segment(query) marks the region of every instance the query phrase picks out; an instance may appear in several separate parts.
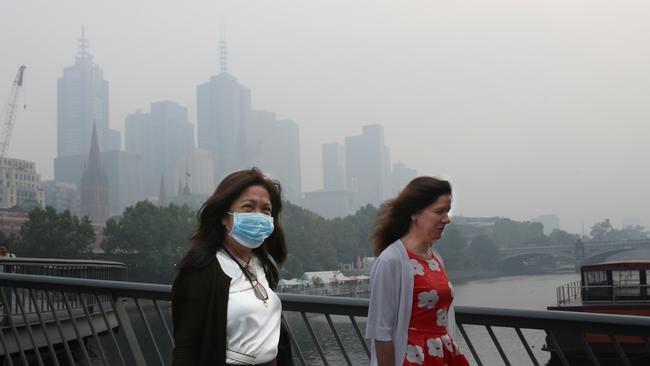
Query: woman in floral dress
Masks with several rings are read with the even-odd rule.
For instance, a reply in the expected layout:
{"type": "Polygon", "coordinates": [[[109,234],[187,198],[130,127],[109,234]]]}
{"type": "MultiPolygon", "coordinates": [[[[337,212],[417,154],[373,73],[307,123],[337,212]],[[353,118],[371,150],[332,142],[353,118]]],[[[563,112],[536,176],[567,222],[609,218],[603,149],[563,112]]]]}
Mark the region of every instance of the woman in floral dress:
{"type": "Polygon", "coordinates": [[[433,244],[441,237],[445,227],[450,223],[451,189],[449,182],[431,177],[418,177],[409,183],[399,195],[385,204],[373,234],[374,247],[377,258],[371,273],[371,294],[366,335],[371,341],[371,365],[386,366],[416,365],[431,366],[464,366],[469,364],[465,356],[461,354],[453,338],[454,320],[452,304],[453,288],[446,275],[441,258],[433,248],[433,244]]]}

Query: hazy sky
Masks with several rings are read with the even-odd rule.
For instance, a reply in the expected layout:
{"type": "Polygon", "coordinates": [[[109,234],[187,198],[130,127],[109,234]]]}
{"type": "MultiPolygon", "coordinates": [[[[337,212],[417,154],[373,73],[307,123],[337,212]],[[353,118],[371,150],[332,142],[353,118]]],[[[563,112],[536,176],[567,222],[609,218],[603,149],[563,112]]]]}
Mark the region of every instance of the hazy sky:
{"type": "Polygon", "coordinates": [[[648,170],[650,126],[650,6],[647,1],[544,0],[436,1],[319,0],[305,1],[168,1],[154,0],[122,1],[23,0],[0,2],[0,101],[5,102],[18,65],[27,65],[23,99],[28,108],[19,112],[8,156],[36,161],[43,179],[51,179],[56,148],[56,83],[64,67],[73,64],[82,23],[86,28],[90,49],[110,85],[110,127],[123,131],[125,116],[139,108],[147,111],[152,101],[171,100],[188,107],[192,124],[196,121],[196,87],[218,71],[218,43],[226,28],[229,47],[229,71],[252,90],[254,108],[274,111],[282,118],[291,118],[301,126],[303,187],[308,190],[321,188],[321,144],[359,133],[363,124],[383,123],[393,162],[401,160],[421,173],[449,177],[455,189],[455,213],[474,216],[506,216],[521,220],[548,213],[559,214],[563,228],[579,233],[583,221],[587,229],[597,220],[610,217],[617,226],[628,217],[650,226],[650,174],[648,170]]]}

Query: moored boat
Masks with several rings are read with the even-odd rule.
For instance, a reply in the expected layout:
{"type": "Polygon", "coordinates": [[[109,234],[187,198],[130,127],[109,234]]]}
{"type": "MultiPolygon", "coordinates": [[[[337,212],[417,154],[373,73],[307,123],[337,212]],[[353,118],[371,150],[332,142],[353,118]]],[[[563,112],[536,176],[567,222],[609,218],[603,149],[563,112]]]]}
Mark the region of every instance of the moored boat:
{"type": "MultiPolygon", "coordinates": [[[[650,316],[650,260],[637,260],[633,261],[611,261],[581,266],[580,280],[556,288],[557,296],[557,304],[546,308],[552,310],[610,314],[644,316],[650,316]]],[[[616,341],[621,345],[623,351],[632,359],[634,364],[650,365],[650,352],[647,344],[641,337],[616,337],[616,341]]],[[[606,364],[607,359],[618,359],[616,346],[608,334],[589,334],[584,335],[592,351],[606,364]]],[[[579,364],[580,359],[586,360],[585,346],[580,336],[573,334],[558,335],[558,343],[564,353],[575,360],[571,364],[579,364]]],[[[556,351],[552,347],[548,347],[550,351],[556,351]]]]}

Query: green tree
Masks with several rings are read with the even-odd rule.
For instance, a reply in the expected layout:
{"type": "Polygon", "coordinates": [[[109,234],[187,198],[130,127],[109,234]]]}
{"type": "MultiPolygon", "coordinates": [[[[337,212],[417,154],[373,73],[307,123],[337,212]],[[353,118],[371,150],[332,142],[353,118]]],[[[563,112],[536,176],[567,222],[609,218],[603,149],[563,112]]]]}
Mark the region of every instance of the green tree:
{"type": "Polygon", "coordinates": [[[576,234],[572,234],[562,230],[556,228],[549,234],[549,238],[548,245],[574,245],[580,238],[580,236],[576,234]]]}
{"type": "Polygon", "coordinates": [[[372,255],[372,247],[371,236],[377,217],[378,209],[372,205],[368,204],[358,210],[352,215],[347,216],[343,218],[336,218],[328,221],[329,227],[326,240],[330,241],[335,249],[339,263],[354,263],[357,257],[363,257],[372,255]]]}
{"type": "Polygon", "coordinates": [[[625,240],[641,240],[648,239],[648,233],[645,227],[638,225],[630,225],[622,227],[621,232],[621,237],[625,240]]]}
{"type": "Polygon", "coordinates": [[[285,262],[282,267],[282,277],[287,279],[296,278],[300,278],[304,272],[302,261],[295,256],[291,253],[289,253],[285,262]]]}
{"type": "Polygon", "coordinates": [[[484,235],[481,235],[473,238],[468,248],[468,254],[480,269],[489,270],[494,269],[498,258],[498,249],[494,242],[488,237],[484,235]]]}
{"type": "Polygon", "coordinates": [[[609,239],[612,235],[612,233],[615,229],[611,224],[609,217],[601,222],[595,223],[591,228],[590,234],[593,241],[602,241],[611,240],[609,239]]]}
{"type": "Polygon", "coordinates": [[[593,241],[615,241],[638,240],[648,239],[648,234],[644,226],[636,225],[632,225],[626,226],[621,229],[616,229],[611,223],[609,219],[606,219],[601,222],[598,222],[591,227],[591,237],[593,241]]]}
{"type": "Polygon", "coordinates": [[[543,232],[543,224],[536,222],[520,222],[504,218],[500,218],[495,222],[491,238],[499,247],[516,247],[530,245],[537,245],[545,243],[547,239],[543,232]]]}
{"type": "Polygon", "coordinates": [[[137,281],[163,283],[170,283],[174,276],[174,267],[185,252],[191,235],[196,226],[196,213],[187,206],[170,205],[165,207],[159,207],[148,201],[141,201],[132,206],[125,209],[122,217],[118,219],[112,218],[107,221],[104,233],[105,238],[102,243],[102,248],[116,260],[129,264],[129,274],[130,280],[137,281]]]}
{"type": "Polygon", "coordinates": [[[465,262],[464,253],[467,245],[466,240],[457,226],[452,224],[447,226],[441,239],[436,243],[435,247],[441,255],[445,263],[446,269],[453,270],[460,268],[463,262],[465,262]]]}
{"type": "Polygon", "coordinates": [[[88,217],[79,218],[73,215],[67,210],[62,213],[57,213],[53,207],[46,207],[45,209],[35,208],[29,213],[28,220],[22,225],[19,243],[16,248],[21,256],[45,258],[81,258],[88,255],[95,240],[95,233],[88,217]]]}
{"type": "Polygon", "coordinates": [[[316,271],[336,268],[337,260],[337,254],[336,250],[332,245],[328,232],[330,227],[328,221],[322,217],[310,211],[285,201],[282,216],[282,221],[284,225],[286,239],[289,253],[297,259],[301,264],[304,271],[316,271]]]}

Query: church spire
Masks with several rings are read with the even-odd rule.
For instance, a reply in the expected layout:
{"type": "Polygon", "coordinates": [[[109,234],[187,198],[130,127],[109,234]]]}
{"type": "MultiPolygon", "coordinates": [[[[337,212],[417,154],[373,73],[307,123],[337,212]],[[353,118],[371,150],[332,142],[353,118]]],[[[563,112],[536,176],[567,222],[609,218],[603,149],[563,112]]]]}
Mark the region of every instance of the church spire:
{"type": "Polygon", "coordinates": [[[89,217],[94,223],[104,223],[107,219],[109,215],[108,188],[108,179],[103,165],[101,161],[96,126],[94,123],[91,139],[91,145],[88,157],[87,165],[82,177],[80,186],[81,196],[80,204],[81,214],[89,217]]]}
{"type": "Polygon", "coordinates": [[[164,207],[168,205],[166,192],[164,183],[164,179],[163,174],[161,174],[160,187],[158,200],[158,204],[160,207],[164,207]]]}
{"type": "Polygon", "coordinates": [[[183,194],[186,195],[190,195],[191,193],[189,188],[188,179],[190,177],[190,173],[189,173],[186,168],[185,175],[186,175],[185,180],[185,185],[183,190],[183,194]]]}
{"type": "Polygon", "coordinates": [[[89,154],[87,169],[92,170],[98,171],[102,169],[102,165],[101,163],[99,146],[96,127],[96,123],[93,123],[93,129],[91,139],[91,144],[89,154]]]}

